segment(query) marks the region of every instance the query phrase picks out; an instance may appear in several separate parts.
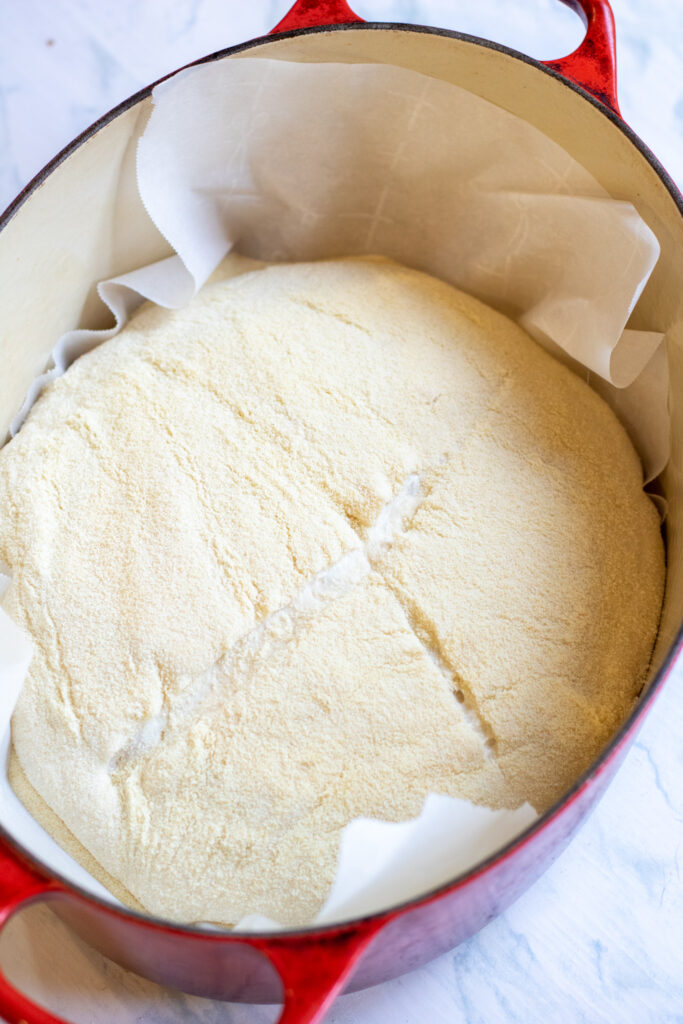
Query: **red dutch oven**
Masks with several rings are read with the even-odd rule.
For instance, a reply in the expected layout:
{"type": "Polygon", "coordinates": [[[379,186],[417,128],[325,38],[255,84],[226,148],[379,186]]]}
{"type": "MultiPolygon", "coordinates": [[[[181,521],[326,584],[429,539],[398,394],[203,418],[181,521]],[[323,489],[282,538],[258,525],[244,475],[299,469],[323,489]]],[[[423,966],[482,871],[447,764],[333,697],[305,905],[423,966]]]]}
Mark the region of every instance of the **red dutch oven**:
{"type": "MultiPolygon", "coordinates": [[[[464,941],[512,903],[558,856],[605,790],[670,671],[683,639],[683,559],[678,551],[683,533],[683,412],[675,398],[683,392],[683,199],[659,163],[620,117],[616,98],[614,22],[607,0],[563,0],[587,22],[584,42],[569,57],[544,63],[480,38],[426,27],[365,23],[341,0],[299,0],[270,35],[212,55],[199,62],[231,59],[244,53],[290,60],[392,63],[459,85],[532,123],[582,163],[612,196],[632,202],[660,240],[661,256],[630,324],[666,332],[671,376],[671,460],[660,482],[669,504],[667,535],[668,578],[663,614],[648,687],[622,729],[573,789],[519,838],[469,872],[418,899],[345,924],[269,934],[206,931],[179,926],[106,903],[57,875],[0,828],[0,928],[17,910],[35,901],[45,901],[89,944],[128,969],[164,985],[213,999],[285,1003],[279,1024],[315,1024],[338,993],[374,985],[411,970],[464,941]]],[[[73,142],[32,181],[0,219],[0,278],[6,286],[0,312],[0,359],[4,381],[0,398],[0,437],[22,399],[29,381],[43,369],[56,336],[79,321],[93,278],[105,278],[122,270],[90,248],[89,223],[103,204],[108,170],[130,152],[130,125],[144,116],[150,105],[151,86],[121,104],[73,142]],[[51,312],[49,324],[30,322],[36,294],[51,312]],[[55,265],[59,265],[59,295],[54,287],[55,265]]],[[[0,1013],[11,1024],[59,1024],[59,1019],[22,995],[0,972],[0,1013]]]]}

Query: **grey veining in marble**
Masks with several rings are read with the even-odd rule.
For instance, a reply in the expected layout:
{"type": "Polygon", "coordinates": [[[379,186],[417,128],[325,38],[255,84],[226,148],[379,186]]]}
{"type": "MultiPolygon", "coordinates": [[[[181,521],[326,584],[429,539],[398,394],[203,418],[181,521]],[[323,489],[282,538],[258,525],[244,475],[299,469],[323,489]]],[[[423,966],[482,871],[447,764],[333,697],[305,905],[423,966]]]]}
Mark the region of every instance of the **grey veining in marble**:
{"type": "MultiPolygon", "coordinates": [[[[419,971],[384,986],[341,999],[328,1016],[331,1024],[542,1024],[673,1024],[683,1019],[683,666],[674,672],[612,787],[576,840],[552,869],[507,913],[466,944],[419,971]]],[[[0,0],[0,209],[64,145],[102,113],[153,79],[199,56],[268,31],[287,10],[289,0],[0,0]]],[[[272,1009],[222,1005],[165,992],[103,960],[76,939],[46,910],[38,906],[15,921],[3,937],[0,950],[3,966],[31,993],[71,1020],[96,1024],[180,1024],[262,1024],[278,1017],[272,1009]]],[[[679,185],[683,185],[683,4],[678,0],[614,0],[619,42],[621,106],[626,119],[658,155],[679,185]]],[[[538,57],[555,57],[574,48],[583,33],[575,16],[554,0],[358,0],[357,12],[373,19],[430,23],[494,38],[538,57]]]]}

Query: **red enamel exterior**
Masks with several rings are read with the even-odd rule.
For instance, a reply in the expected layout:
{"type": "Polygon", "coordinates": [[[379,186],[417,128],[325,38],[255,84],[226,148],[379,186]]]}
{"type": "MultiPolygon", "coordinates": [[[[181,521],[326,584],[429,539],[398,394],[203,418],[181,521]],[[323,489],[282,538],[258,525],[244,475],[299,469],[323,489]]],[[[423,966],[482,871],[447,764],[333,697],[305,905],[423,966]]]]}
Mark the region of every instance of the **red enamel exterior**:
{"type": "MultiPolygon", "coordinates": [[[[123,966],[161,984],[211,998],[256,1002],[284,1002],[280,1024],[317,1024],[339,992],[367,987],[414,969],[470,937],[521,895],[562,851],[601,796],[631,744],[679,651],[681,638],[640,709],[605,756],[557,806],[515,842],[470,873],[420,899],[378,915],[339,926],[273,934],[215,933],[173,926],[130,911],[116,909],[52,875],[0,831],[0,929],[19,908],[41,898],[87,942],[123,966]]],[[[614,21],[607,0],[562,0],[585,17],[588,33],[579,48],[565,59],[547,62],[546,67],[579,85],[613,113],[618,113],[616,94],[614,21]]],[[[362,22],[343,0],[299,0],[273,31],[295,32],[362,22]]],[[[17,992],[0,970],[0,1013],[9,1024],[68,1024],[17,992]]],[[[26,189],[20,203],[59,162],[60,156],[26,189]]],[[[15,202],[4,222],[19,208],[15,202]]]]}
{"type": "Polygon", "coordinates": [[[586,23],[586,34],[581,44],[573,53],[562,59],[545,62],[546,66],[556,71],[564,77],[576,83],[616,113],[620,114],[617,97],[616,54],[616,39],[613,13],[607,0],[561,0],[581,15],[586,23]]]}
{"type": "MultiPolygon", "coordinates": [[[[616,71],[616,42],[614,17],[608,0],[561,0],[578,13],[586,25],[586,35],[578,48],[565,58],[543,62],[547,66],[580,86],[618,114],[616,71]]],[[[326,25],[362,23],[363,19],[354,13],[345,0],[298,0],[270,34],[294,31],[301,31],[326,25]]]]}
{"type": "Polygon", "coordinates": [[[272,31],[271,34],[302,30],[307,28],[338,24],[361,23],[363,20],[353,12],[345,0],[298,0],[272,31]]]}

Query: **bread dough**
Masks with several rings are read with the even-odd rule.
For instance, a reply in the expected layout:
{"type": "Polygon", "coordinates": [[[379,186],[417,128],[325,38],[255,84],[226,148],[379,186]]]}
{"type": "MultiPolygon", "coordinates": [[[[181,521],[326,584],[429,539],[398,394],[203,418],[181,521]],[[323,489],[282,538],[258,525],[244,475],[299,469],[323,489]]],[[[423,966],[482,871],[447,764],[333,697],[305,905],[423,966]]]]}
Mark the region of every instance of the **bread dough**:
{"type": "Polygon", "coordinates": [[[357,815],[399,820],[418,814],[427,791],[446,793],[495,807],[548,806],[584,771],[630,708],[645,679],[662,597],[664,562],[657,513],[642,489],[640,463],[623,429],[601,398],[505,317],[441,282],[377,257],[263,268],[207,287],[180,312],[144,305],[117,337],[82,357],[43,393],[19,434],[0,453],[0,556],[14,576],[2,605],[33,638],[35,655],[12,722],[13,746],[25,783],[123,891],[156,916],[229,925],[251,911],[296,925],[312,918],[332,881],[341,828],[357,815]]]}

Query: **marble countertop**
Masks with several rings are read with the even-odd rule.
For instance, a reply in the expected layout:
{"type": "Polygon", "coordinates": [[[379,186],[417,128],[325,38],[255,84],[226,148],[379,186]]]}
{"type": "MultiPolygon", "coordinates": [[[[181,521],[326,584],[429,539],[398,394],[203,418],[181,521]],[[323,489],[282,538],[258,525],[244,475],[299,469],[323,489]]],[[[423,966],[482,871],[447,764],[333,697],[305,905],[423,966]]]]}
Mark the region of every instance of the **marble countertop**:
{"type": "MultiPolygon", "coordinates": [[[[340,999],[327,1017],[331,1024],[458,1024],[540,1024],[552,1020],[567,1024],[672,1024],[683,1020],[683,662],[673,674],[603,802],[562,857],[510,910],[467,943],[424,968],[389,984],[340,999]]],[[[285,0],[0,0],[0,210],[46,161],[102,113],[153,79],[206,53],[269,31],[289,6],[285,0]]],[[[277,1020],[276,1010],[214,1003],[168,992],[120,969],[83,945],[43,907],[31,908],[10,924],[0,944],[0,961],[28,993],[71,1021],[106,1024],[251,1024],[277,1020]]],[[[625,117],[683,188],[683,4],[670,0],[613,0],[619,41],[621,107],[625,117]]],[[[493,38],[539,57],[555,57],[572,50],[583,33],[576,16],[554,0],[364,0],[353,5],[359,14],[376,19],[429,23],[493,38]]]]}

